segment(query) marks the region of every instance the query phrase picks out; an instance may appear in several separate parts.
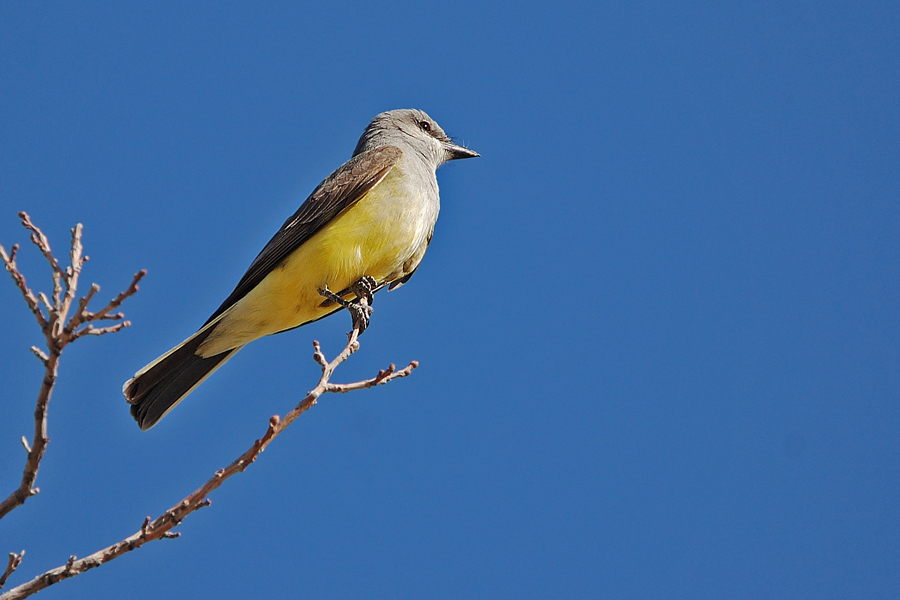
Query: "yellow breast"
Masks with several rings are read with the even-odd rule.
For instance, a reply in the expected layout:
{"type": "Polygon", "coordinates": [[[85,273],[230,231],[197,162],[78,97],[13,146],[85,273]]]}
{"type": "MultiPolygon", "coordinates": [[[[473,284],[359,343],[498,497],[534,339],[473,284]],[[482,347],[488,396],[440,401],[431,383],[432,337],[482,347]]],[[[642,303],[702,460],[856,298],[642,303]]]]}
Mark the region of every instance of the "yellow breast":
{"type": "Polygon", "coordinates": [[[213,332],[199,348],[198,354],[209,356],[240,346],[260,337],[295,327],[322,317],[335,308],[321,306],[323,299],[317,291],[326,286],[333,291],[344,290],[364,276],[370,276],[380,283],[401,270],[404,263],[424,245],[437,217],[437,202],[404,176],[402,159],[386,177],[355,204],[326,225],[293,253],[255,288],[222,315],[213,332]]]}

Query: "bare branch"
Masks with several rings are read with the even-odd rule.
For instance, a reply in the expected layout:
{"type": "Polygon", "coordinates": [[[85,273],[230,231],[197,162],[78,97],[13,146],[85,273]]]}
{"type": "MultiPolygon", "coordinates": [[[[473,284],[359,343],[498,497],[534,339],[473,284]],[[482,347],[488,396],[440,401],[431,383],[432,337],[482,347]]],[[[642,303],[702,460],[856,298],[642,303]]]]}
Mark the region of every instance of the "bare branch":
{"type": "Polygon", "coordinates": [[[82,247],[81,238],[83,226],[80,223],[71,229],[70,260],[70,265],[65,272],[65,285],[66,289],[65,296],[60,306],[61,322],[63,322],[75,297],[77,290],[78,280],[84,263],[88,257],[82,257],[82,247]]]}
{"type": "Polygon", "coordinates": [[[155,540],[177,538],[181,533],[171,531],[188,515],[211,504],[208,496],[230,477],[243,471],[252,464],[268,445],[301,414],[317,403],[317,399],[324,393],[339,393],[372,387],[410,374],[419,364],[414,360],[404,369],[396,371],[393,364],[373,378],[351,384],[330,384],[329,380],[335,369],[359,348],[357,338],[359,334],[358,324],[354,324],[354,328],[343,351],[329,363],[322,353],[318,342],[314,342],[314,359],[322,368],[322,375],[317,385],[282,419],[276,415],[271,417],[264,435],[228,466],[218,471],[199,488],[154,520],[147,516],[137,532],[117,543],[102,549],[82,559],[70,558],[66,565],[48,571],[0,596],[0,600],[19,600],[66,579],[92,569],[155,540]]]}
{"type": "Polygon", "coordinates": [[[6,269],[10,274],[16,285],[18,287],[30,309],[37,319],[42,331],[45,331],[48,325],[48,319],[41,310],[37,299],[34,294],[28,287],[25,278],[18,269],[15,260],[19,245],[13,245],[9,254],[5,250],[0,244],[0,257],[3,261],[6,269]]]}
{"type": "Polygon", "coordinates": [[[47,309],[48,313],[55,310],[54,306],[52,306],[50,301],[44,292],[39,292],[38,297],[41,303],[47,309]]]}
{"type": "Polygon", "coordinates": [[[33,438],[19,487],[0,503],[0,520],[16,507],[23,505],[26,500],[39,492],[39,488],[34,487],[40,463],[43,457],[49,438],[47,434],[47,410],[58,372],[59,350],[51,347],[49,355],[45,363],[45,374],[38,394],[34,416],[35,421],[33,438]]]}
{"type": "Polygon", "coordinates": [[[90,325],[89,325],[79,330],[74,334],[73,339],[76,339],[85,335],[91,335],[98,336],[110,333],[114,333],[122,329],[131,325],[131,321],[125,321],[114,325],[101,328],[96,328],[90,325]]]}
{"type": "MultiPolygon", "coordinates": [[[[47,433],[47,410],[57,377],[60,355],[65,346],[83,335],[99,335],[116,332],[130,323],[125,322],[106,328],[93,328],[75,333],[74,329],[82,322],[82,315],[90,315],[86,306],[99,287],[94,285],[84,299],[78,303],[78,313],[68,323],[74,327],[64,328],[70,307],[76,296],[79,276],[87,257],[82,255],[82,227],[79,223],[72,230],[70,254],[71,264],[64,270],[53,255],[46,235],[34,224],[26,213],[19,212],[23,226],[32,233],[30,238],[50,264],[54,287],[52,300],[43,292],[34,293],[27,285],[24,275],[18,269],[15,259],[19,246],[14,244],[9,255],[0,245],[0,257],[38,322],[46,341],[47,353],[33,346],[30,351],[44,364],[45,372],[36,402],[34,417],[35,422],[32,444],[24,443],[28,453],[20,486],[0,503],[0,519],[38,492],[39,488],[34,487],[39,467],[49,441],[47,433]],[[47,309],[46,317],[41,309],[41,303],[47,309]]],[[[105,314],[120,304],[124,299],[137,291],[137,282],[146,272],[141,270],[126,291],[121,293],[101,312],[105,314]]]]}
{"type": "MultiPolygon", "coordinates": [[[[131,284],[127,289],[119,294],[110,301],[108,305],[95,313],[91,313],[86,311],[79,313],[84,315],[82,320],[86,322],[104,319],[119,319],[125,315],[109,315],[110,312],[118,308],[125,299],[135,294],[139,289],[138,283],[147,273],[146,268],[134,274],[131,284]]],[[[73,319],[78,318],[77,314],[73,319]]]]}
{"type": "Polygon", "coordinates": [[[0,590],[4,586],[9,577],[18,567],[21,563],[26,550],[22,550],[19,554],[13,553],[9,554],[7,567],[0,578],[0,590]]]}
{"type": "Polygon", "coordinates": [[[79,325],[84,321],[84,317],[86,313],[86,308],[89,303],[95,294],[100,290],[100,286],[95,283],[94,282],[87,294],[79,300],[78,306],[75,314],[67,325],[67,330],[71,331],[71,330],[79,325]]]}
{"type": "Polygon", "coordinates": [[[23,211],[18,213],[24,227],[32,232],[30,239],[38,248],[44,256],[50,265],[53,279],[53,292],[54,306],[58,308],[60,304],[62,291],[62,280],[65,276],[65,273],[52,253],[48,239],[44,233],[31,221],[28,214],[23,211]]]}
{"type": "Polygon", "coordinates": [[[33,345],[30,349],[31,352],[46,366],[48,360],[48,356],[40,349],[33,345]]]}
{"type": "Polygon", "coordinates": [[[371,379],[349,384],[328,384],[327,392],[338,393],[346,393],[352,391],[374,387],[378,385],[385,384],[393,379],[405,377],[410,375],[414,369],[418,367],[418,361],[412,361],[408,366],[397,372],[395,365],[391,364],[387,369],[379,371],[378,375],[371,379]]]}

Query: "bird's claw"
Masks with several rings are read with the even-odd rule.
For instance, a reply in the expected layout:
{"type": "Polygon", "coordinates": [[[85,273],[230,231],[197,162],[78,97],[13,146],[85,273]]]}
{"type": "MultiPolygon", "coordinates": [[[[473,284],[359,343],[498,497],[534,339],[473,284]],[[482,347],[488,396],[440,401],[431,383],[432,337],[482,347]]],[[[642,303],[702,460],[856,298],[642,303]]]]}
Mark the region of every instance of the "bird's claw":
{"type": "Polygon", "coordinates": [[[377,285],[377,283],[375,279],[369,276],[364,276],[350,287],[350,290],[356,295],[358,300],[365,298],[365,299],[370,307],[374,304],[374,291],[377,285]]]}
{"type": "Polygon", "coordinates": [[[327,286],[318,290],[319,294],[332,302],[339,304],[350,312],[354,329],[358,329],[360,335],[366,330],[370,322],[373,311],[374,290],[377,284],[373,277],[365,276],[352,285],[350,289],[357,297],[355,301],[349,301],[330,291],[327,286]]]}

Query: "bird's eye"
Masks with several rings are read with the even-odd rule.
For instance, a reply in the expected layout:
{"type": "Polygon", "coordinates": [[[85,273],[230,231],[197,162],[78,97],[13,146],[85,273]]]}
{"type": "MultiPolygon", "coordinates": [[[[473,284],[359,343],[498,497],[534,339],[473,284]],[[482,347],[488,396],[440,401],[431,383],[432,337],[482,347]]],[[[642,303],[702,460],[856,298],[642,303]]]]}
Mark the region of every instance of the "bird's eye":
{"type": "Polygon", "coordinates": [[[431,132],[431,126],[429,122],[423,120],[419,122],[419,125],[422,130],[429,133],[431,132]]]}

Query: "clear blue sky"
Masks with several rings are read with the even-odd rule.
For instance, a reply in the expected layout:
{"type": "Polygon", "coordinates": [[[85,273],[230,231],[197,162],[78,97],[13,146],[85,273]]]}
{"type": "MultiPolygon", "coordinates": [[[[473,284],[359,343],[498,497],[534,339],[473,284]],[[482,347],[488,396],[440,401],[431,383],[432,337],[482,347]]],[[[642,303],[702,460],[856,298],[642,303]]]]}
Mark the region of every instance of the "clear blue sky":
{"type": "MultiPolygon", "coordinates": [[[[50,445],[37,482],[43,492],[0,523],[0,552],[28,550],[14,583],[123,538],[192,490],[262,433],[271,414],[284,414],[316,381],[310,341],[319,338],[329,356],[339,349],[350,320],[343,315],[250,345],[148,434],[135,427],[119,389],[134,371],[193,332],[228,294],[256,253],[320,180],[348,158],[365,124],[381,110],[424,108],[448,131],[483,156],[441,168],[442,211],[428,256],[408,286],[377,298],[373,326],[338,382],[370,376],[389,363],[422,362],[414,376],[377,390],[326,398],[275,442],[257,464],[212,495],[213,505],[185,521],[181,539],[156,543],[43,593],[41,598],[792,598],[898,598],[900,589],[900,8],[889,2],[679,3],[330,3],[314,10],[299,3],[3,3],[0,7],[0,243],[26,242],[14,213],[26,209],[62,251],[71,225],[83,221],[89,263],[83,278],[102,284],[104,300],[125,286],[138,268],[150,271],[139,293],[124,308],[134,327],[111,338],[83,340],[66,351],[51,408],[50,445]]],[[[0,494],[9,493],[19,481],[41,369],[27,348],[41,340],[36,326],[10,281],[0,280],[0,494]]],[[[20,259],[33,284],[48,285],[45,267],[29,247],[20,259]]]]}

